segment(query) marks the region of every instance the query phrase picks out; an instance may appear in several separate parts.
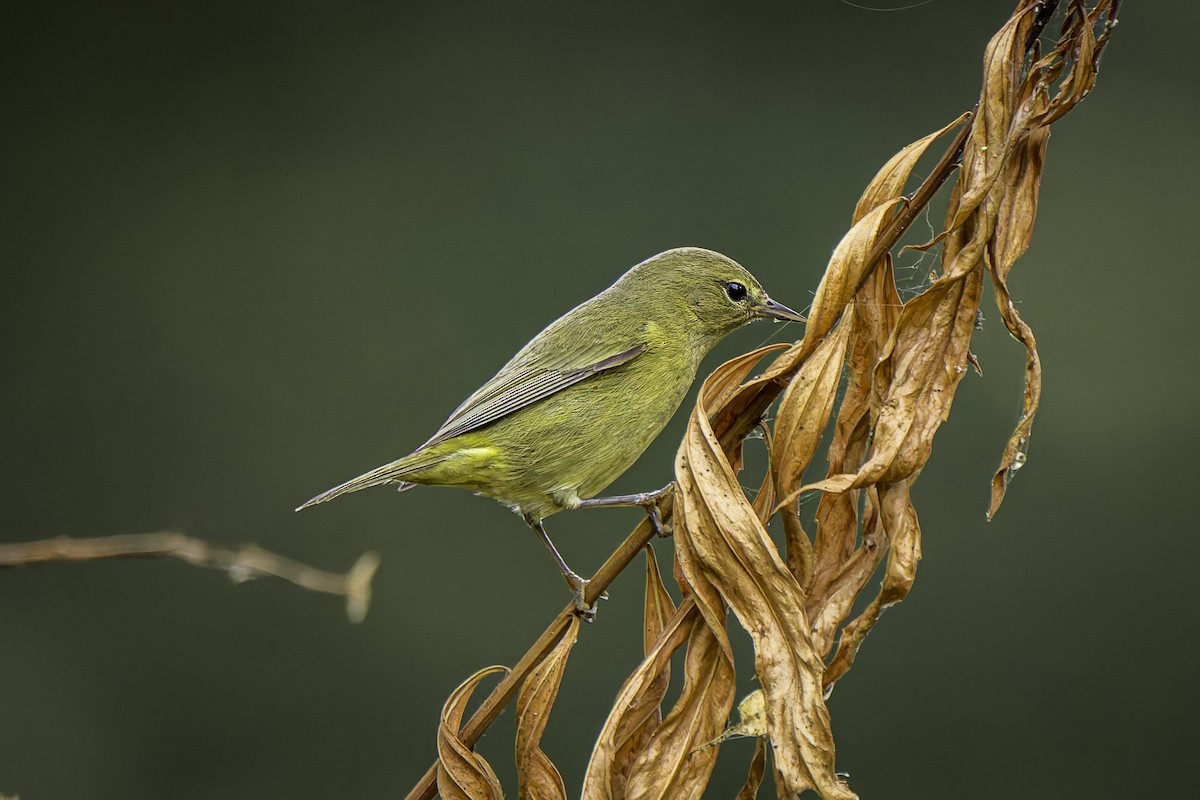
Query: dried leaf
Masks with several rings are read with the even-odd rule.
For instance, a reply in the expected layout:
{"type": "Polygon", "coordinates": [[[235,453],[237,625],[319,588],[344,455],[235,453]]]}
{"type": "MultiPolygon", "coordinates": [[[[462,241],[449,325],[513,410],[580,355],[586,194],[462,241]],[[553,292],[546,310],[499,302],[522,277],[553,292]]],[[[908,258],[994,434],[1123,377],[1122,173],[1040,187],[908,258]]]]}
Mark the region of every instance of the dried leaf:
{"type": "MultiPolygon", "coordinates": [[[[811,583],[811,593],[818,597],[854,551],[858,537],[859,523],[858,509],[860,504],[859,490],[852,488],[840,493],[827,493],[822,496],[816,515],[817,532],[814,547],[814,573],[811,583]]],[[[864,463],[870,442],[872,422],[870,409],[865,403],[844,416],[848,418],[840,421],[829,449],[830,473],[836,475],[847,469],[856,470],[864,463]],[[847,425],[853,419],[854,426],[847,425]]],[[[868,496],[865,510],[868,515],[872,510],[872,498],[868,496]]],[[[847,411],[848,395],[843,401],[843,411],[847,411]]],[[[802,488],[792,492],[797,496],[803,492],[802,488]]]]}
{"type": "MultiPolygon", "coordinates": [[[[1033,64],[1016,90],[1002,64],[1016,57],[1016,41],[997,38],[988,51],[985,93],[996,113],[991,137],[1002,138],[1002,163],[996,189],[1000,196],[993,199],[988,208],[992,223],[988,264],[996,291],[997,304],[1008,331],[1027,348],[1022,415],[1003,452],[1000,466],[993,477],[988,519],[993,517],[1003,500],[1009,481],[1025,463],[1026,450],[1041,392],[1041,366],[1032,329],[1019,316],[1006,284],[1008,273],[1029,244],[1034,223],[1050,125],[1082,100],[1096,83],[1100,57],[1114,23],[1115,2],[1097,2],[1090,13],[1080,0],[1071,0],[1060,38],[1052,50],[1033,64]],[[1065,73],[1052,100],[1048,88],[1065,73]],[[1102,35],[1097,39],[1092,28],[1103,21],[1102,35]]],[[[1028,14],[1010,26],[1018,33],[1031,25],[1028,14]]]]}
{"type": "Polygon", "coordinates": [[[437,791],[444,800],[498,800],[504,796],[499,782],[494,772],[486,760],[460,739],[458,735],[466,706],[475,687],[489,675],[508,672],[508,668],[501,666],[493,666],[478,671],[457,687],[443,706],[438,732],[438,748],[437,791]]]}
{"type": "Polygon", "coordinates": [[[787,343],[773,343],[736,357],[725,363],[713,373],[713,383],[711,387],[714,407],[724,405],[732,395],[741,389],[742,382],[766,355],[791,348],[787,343]]]}
{"type": "Polygon", "coordinates": [[[950,130],[959,126],[969,118],[970,114],[963,114],[940,130],[921,138],[902,149],[886,162],[865,189],[855,209],[853,221],[857,222],[873,209],[900,197],[905,184],[917,162],[931,144],[950,130]]]}
{"type": "Polygon", "coordinates": [[[977,268],[957,278],[942,278],[906,304],[890,344],[890,350],[875,370],[876,389],[884,401],[873,435],[872,452],[858,472],[836,475],[793,492],[793,497],[810,490],[837,492],[877,483],[914,478],[924,466],[932,449],[933,435],[948,416],[957,385],[965,373],[982,281],[982,269],[977,268]]]}
{"type": "Polygon", "coordinates": [[[1015,262],[1028,247],[1036,214],[1040,183],[1049,135],[1049,128],[1035,128],[1018,147],[1016,156],[1011,160],[1005,182],[1008,190],[1000,202],[994,238],[988,265],[995,290],[997,306],[1008,331],[1026,347],[1026,359],[1022,414],[1004,449],[1000,466],[993,477],[988,519],[994,516],[1003,500],[1009,482],[1026,461],[1026,450],[1041,394],[1041,364],[1033,331],[1019,315],[1008,289],[1007,276],[1015,262]]]}
{"type": "MultiPolygon", "coordinates": [[[[795,348],[782,343],[775,343],[757,349],[741,356],[736,357],[717,368],[710,377],[712,381],[711,389],[713,396],[712,407],[723,407],[736,395],[744,389],[742,382],[767,354],[784,350],[790,351],[795,348]]],[[[768,375],[778,374],[778,363],[786,354],[777,358],[764,375],[752,383],[757,383],[767,379],[768,375]]],[[[740,444],[730,456],[739,470],[741,467],[741,449],[740,444]]]]}
{"type": "Polygon", "coordinates": [[[756,798],[765,773],[766,759],[766,740],[762,737],[757,738],[754,753],[745,783],[734,800],[752,800],[756,798]]]}
{"type": "MultiPolygon", "coordinates": [[[[970,138],[964,150],[958,188],[960,193],[949,210],[947,229],[951,231],[963,228],[992,192],[1008,151],[1008,135],[1022,81],[1021,72],[1024,63],[1025,43],[1034,24],[1035,3],[1025,3],[990,40],[984,55],[984,78],[977,112],[970,138]]],[[[959,275],[979,260],[981,253],[968,249],[964,254],[967,268],[956,268],[950,255],[944,256],[944,275],[959,275]]],[[[980,251],[990,232],[986,230],[976,244],[980,251]]],[[[983,221],[989,216],[985,211],[983,221]]]]}
{"type": "Polygon", "coordinates": [[[635,763],[627,785],[627,797],[631,800],[685,800],[702,797],[718,753],[718,747],[703,748],[722,728],[732,706],[735,688],[733,662],[727,641],[722,641],[697,613],[691,628],[685,665],[685,683],[680,697],[635,763]]]}
{"type": "Polygon", "coordinates": [[[800,367],[781,400],[775,424],[775,446],[772,453],[772,465],[780,492],[799,484],[819,444],[830,415],[841,375],[851,324],[843,320],[821,342],[800,367]]]}
{"type": "Polygon", "coordinates": [[[812,542],[802,525],[798,512],[791,505],[780,508],[780,515],[783,523],[785,542],[785,562],[789,570],[797,580],[802,590],[806,595],[810,592],[814,575],[814,550],[812,542]]]}
{"type": "Polygon", "coordinates": [[[765,423],[760,422],[758,427],[762,434],[767,451],[768,463],[758,490],[755,494],[752,503],[754,510],[760,521],[765,525],[774,513],[775,507],[775,491],[776,479],[773,468],[774,458],[773,434],[765,423]]]}
{"type": "MultiPolygon", "coordinates": [[[[756,425],[772,401],[786,385],[788,378],[810,355],[836,322],[862,282],[869,276],[871,265],[865,263],[880,232],[887,223],[889,213],[901,200],[896,200],[879,206],[854,225],[835,249],[817,290],[803,339],[781,353],[763,373],[731,392],[727,389],[729,377],[727,371],[737,360],[721,366],[710,376],[715,394],[706,404],[712,417],[712,426],[718,437],[736,443],[756,425]]],[[[740,469],[740,451],[731,449],[730,463],[740,469]]]]}
{"type": "MultiPolygon", "coordinates": [[[[873,384],[874,372],[898,323],[902,306],[896,289],[891,260],[887,259],[856,295],[846,366],[846,386],[828,453],[829,475],[857,471],[865,461],[873,428],[883,403],[873,384]]],[[[814,546],[814,564],[807,609],[814,627],[814,643],[823,658],[832,644],[834,630],[818,623],[818,616],[826,624],[838,622],[848,613],[854,598],[883,554],[870,552],[873,540],[870,535],[877,508],[875,491],[868,489],[863,506],[864,552],[855,552],[859,531],[860,489],[850,489],[844,493],[824,493],[816,510],[817,536],[814,546]],[[833,608],[825,608],[826,601],[833,602],[833,608]]]]}
{"type": "Polygon", "coordinates": [[[791,791],[814,788],[827,798],[851,798],[856,796],[837,778],[833,766],[833,745],[820,677],[825,666],[811,649],[802,593],[794,575],[787,569],[738,483],[735,474],[708,421],[709,382],[705,383],[677,459],[676,546],[680,566],[716,636],[724,637],[724,628],[708,615],[724,599],[751,636],[755,648],[757,673],[767,704],[768,729],[775,759],[791,791]],[[714,588],[720,598],[708,597],[714,588]]]}
{"type": "Polygon", "coordinates": [[[907,481],[902,481],[881,486],[881,525],[890,542],[889,555],[884,577],[878,594],[867,608],[844,629],[836,654],[830,663],[825,676],[825,684],[829,688],[850,668],[861,644],[884,610],[905,598],[915,579],[916,566],[921,556],[920,530],[907,481]]]}
{"type": "Polygon", "coordinates": [[[878,489],[873,486],[866,490],[866,505],[863,526],[863,543],[840,563],[832,566],[828,575],[820,574],[806,608],[809,615],[814,649],[823,659],[832,647],[839,626],[852,609],[854,602],[868,582],[888,550],[889,543],[880,520],[878,496],[878,489]]]}
{"type": "Polygon", "coordinates": [[[990,256],[994,276],[1004,282],[1017,259],[1028,249],[1037,213],[1041,179],[1050,132],[1048,128],[1034,128],[1014,146],[1002,184],[1006,190],[998,203],[995,228],[990,256]]]}
{"type": "Polygon", "coordinates": [[[648,545],[644,549],[646,557],[646,579],[643,642],[644,655],[649,655],[655,644],[677,611],[673,600],[664,585],[653,548],[648,545]]]}
{"type": "MultiPolygon", "coordinates": [[[[775,494],[787,493],[799,484],[819,444],[831,413],[841,374],[851,324],[844,318],[803,363],[782,398],[775,424],[776,436],[771,452],[772,472],[776,483],[775,494]]],[[[783,517],[788,567],[806,593],[810,587],[813,571],[813,546],[801,525],[798,514],[789,502],[778,507],[783,517]]],[[[764,523],[766,519],[760,511],[759,517],[764,523]]],[[[758,510],[758,496],[754,505],[758,510]]]]}
{"type": "Polygon", "coordinates": [[[585,776],[582,796],[583,800],[618,800],[627,796],[627,782],[636,762],[650,742],[643,735],[648,733],[651,738],[660,727],[661,702],[669,681],[670,660],[675,651],[687,641],[699,616],[693,601],[685,601],[679,610],[665,625],[639,665],[622,686],[594,747],[585,776]]]}
{"type": "MultiPolygon", "coordinates": [[[[607,737],[608,728],[602,731],[593,755],[599,773],[600,767],[597,754],[603,746],[606,759],[603,768],[607,793],[598,796],[609,798],[625,797],[625,785],[633,765],[662,720],[661,704],[670,683],[670,669],[669,654],[682,645],[683,637],[679,636],[667,655],[667,659],[656,665],[631,701],[623,706],[623,717],[613,728],[614,735],[611,740],[607,737]]],[[[663,583],[653,549],[648,544],[644,549],[646,556],[646,580],[643,643],[644,654],[648,658],[676,614],[675,605],[663,583]]],[[[585,782],[584,796],[590,796],[587,787],[594,779],[590,768],[585,782]]]]}
{"type": "Polygon", "coordinates": [[[833,327],[867,275],[877,265],[865,263],[881,231],[888,220],[888,215],[901,200],[895,199],[880,204],[856,222],[836,247],[814,297],[806,328],[804,343],[809,346],[801,350],[806,358],[818,340],[824,337],[833,327]]]}
{"type": "Polygon", "coordinates": [[[578,616],[572,616],[561,637],[552,649],[524,681],[516,700],[516,761],[518,781],[518,797],[524,800],[566,800],[566,790],[560,774],[545,752],[541,750],[540,743],[551,709],[556,698],[569,655],[577,638],[580,621],[578,616]]]}
{"type": "Polygon", "coordinates": [[[775,786],[777,798],[780,800],[798,800],[799,796],[796,792],[790,790],[787,786],[785,780],[780,771],[777,763],[772,760],[771,767],[771,771],[775,786]]]}

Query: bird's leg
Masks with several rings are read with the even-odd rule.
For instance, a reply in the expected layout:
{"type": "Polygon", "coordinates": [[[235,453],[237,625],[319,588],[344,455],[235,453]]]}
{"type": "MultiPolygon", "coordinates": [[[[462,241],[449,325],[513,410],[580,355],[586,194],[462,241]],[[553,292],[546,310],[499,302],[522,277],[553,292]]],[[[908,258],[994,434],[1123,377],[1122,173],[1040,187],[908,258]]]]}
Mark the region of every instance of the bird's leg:
{"type": "Polygon", "coordinates": [[[670,529],[664,525],[658,505],[660,501],[672,493],[676,487],[673,481],[660,489],[655,491],[626,495],[587,499],[579,501],[577,508],[617,507],[630,507],[635,506],[643,508],[657,534],[661,537],[666,537],[672,535],[670,529]]]}
{"type": "Polygon", "coordinates": [[[583,620],[590,622],[594,620],[596,612],[595,607],[587,605],[584,594],[588,581],[571,570],[549,537],[541,521],[525,516],[525,521],[538,535],[563,575],[564,579],[574,596],[576,611],[583,620]]]}

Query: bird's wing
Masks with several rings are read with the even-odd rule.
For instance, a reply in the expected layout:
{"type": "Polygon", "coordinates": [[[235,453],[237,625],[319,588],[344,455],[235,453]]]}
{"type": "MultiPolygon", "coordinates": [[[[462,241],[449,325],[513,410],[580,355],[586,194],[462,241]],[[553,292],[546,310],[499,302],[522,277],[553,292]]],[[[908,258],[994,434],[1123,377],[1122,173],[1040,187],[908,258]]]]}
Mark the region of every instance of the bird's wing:
{"type": "Polygon", "coordinates": [[[534,343],[519,353],[495,376],[457,408],[423,448],[428,447],[455,436],[478,429],[591,377],[629,362],[645,351],[647,344],[642,340],[630,347],[594,341],[566,355],[549,354],[542,342],[534,343]]]}

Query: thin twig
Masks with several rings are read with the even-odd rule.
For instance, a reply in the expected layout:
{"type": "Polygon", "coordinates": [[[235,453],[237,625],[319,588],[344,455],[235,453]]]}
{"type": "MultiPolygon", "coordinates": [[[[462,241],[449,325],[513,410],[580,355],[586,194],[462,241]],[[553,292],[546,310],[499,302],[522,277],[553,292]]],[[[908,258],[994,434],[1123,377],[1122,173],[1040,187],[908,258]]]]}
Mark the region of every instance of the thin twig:
{"type": "Polygon", "coordinates": [[[210,567],[225,570],[236,583],[266,575],[281,578],[306,589],[345,597],[348,617],[354,622],[361,622],[367,613],[371,594],[371,581],[379,563],[378,555],[365,552],[345,574],[323,571],[252,545],[230,548],[219,547],[176,531],[89,538],[60,537],[20,543],[0,544],[0,568],[58,561],[79,561],[109,558],[144,557],[160,557],[177,558],[195,566],[210,567]]]}
{"type": "Polygon", "coordinates": [[[1040,37],[1045,27],[1053,16],[1062,0],[1049,0],[1036,9],[1034,21],[1025,42],[1025,48],[1027,53],[1031,50],[1040,37]]]}

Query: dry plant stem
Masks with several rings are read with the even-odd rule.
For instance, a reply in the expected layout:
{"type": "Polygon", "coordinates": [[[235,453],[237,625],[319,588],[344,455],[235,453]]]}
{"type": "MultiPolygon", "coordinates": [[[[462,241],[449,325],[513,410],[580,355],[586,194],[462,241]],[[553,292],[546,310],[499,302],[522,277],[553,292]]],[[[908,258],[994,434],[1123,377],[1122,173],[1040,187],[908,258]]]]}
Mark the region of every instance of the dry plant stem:
{"type": "MultiPolygon", "coordinates": [[[[468,745],[473,745],[499,716],[503,709],[516,695],[525,679],[553,648],[567,629],[571,619],[577,612],[573,600],[554,619],[506,676],[497,685],[461,729],[459,738],[468,745]]],[[[644,519],[587,583],[584,598],[588,605],[594,604],[607,588],[657,534],[648,518],[644,519]]],[[[405,800],[429,800],[436,795],[437,765],[436,760],[408,794],[405,800]]],[[[665,501],[661,510],[664,520],[669,519],[671,501],[665,501]]]]}
{"type": "MultiPolygon", "coordinates": [[[[509,673],[495,688],[463,728],[461,734],[462,740],[472,745],[499,715],[504,706],[515,696],[526,676],[556,644],[574,611],[574,604],[569,604],[552,622],[509,673]]],[[[877,260],[892,248],[955,171],[972,127],[969,117],[934,169],[892,220],[872,252],[872,262],[877,260]]],[[[616,577],[655,535],[651,525],[645,520],[587,583],[585,601],[591,605],[616,577]]],[[[740,441],[755,427],[770,405],[787,385],[790,375],[781,375],[777,381],[764,386],[755,402],[722,437],[722,443],[740,441]]],[[[406,800],[430,800],[436,793],[436,761],[407,796],[406,800]]],[[[686,603],[677,613],[685,613],[691,605],[686,603]]],[[[663,509],[665,519],[669,511],[668,507],[663,509]]]]}
{"type": "Polygon", "coordinates": [[[88,538],[65,537],[0,545],[0,568],[58,561],[82,561],[108,558],[159,557],[177,558],[193,565],[225,570],[236,582],[266,575],[278,577],[308,590],[342,596],[347,599],[347,610],[352,621],[362,621],[370,600],[370,583],[380,561],[374,553],[365,553],[346,574],[339,574],[320,570],[252,545],[224,549],[176,531],[88,538]]]}
{"type": "MultiPolygon", "coordinates": [[[[846,296],[839,286],[839,295],[852,297],[864,288],[891,251],[952,175],[959,171],[967,144],[976,133],[993,123],[991,107],[984,107],[966,117],[956,136],[928,177],[911,196],[897,200],[894,192],[886,198],[887,206],[876,206],[879,214],[891,214],[885,224],[875,226],[877,234],[859,268],[858,286],[846,296]]],[[[740,443],[794,378],[803,362],[834,327],[845,309],[829,308],[817,328],[811,321],[797,358],[797,366],[772,375],[739,398],[735,405],[725,401],[720,411],[712,417],[707,441],[735,459],[740,443]]],[[[464,741],[474,743],[503,707],[514,696],[532,668],[550,652],[562,635],[574,607],[567,606],[462,730],[464,741]]],[[[832,748],[831,744],[827,754],[814,751],[817,756],[829,755],[824,761],[813,762],[806,753],[792,776],[794,782],[840,796],[852,796],[832,771],[832,748]],[[804,780],[808,763],[816,763],[825,782],[823,787],[804,780]]],[[[587,586],[587,600],[594,600],[652,536],[649,524],[644,522],[587,586]]],[[[1061,0],[1034,3],[1024,0],[1019,6],[1019,14],[1033,14],[1025,40],[1019,44],[1025,61],[1040,59],[1039,37],[1061,0]]],[[[895,572],[890,595],[882,592],[878,601],[885,608],[899,587],[906,593],[912,568],[919,556],[919,532],[912,514],[897,520],[912,532],[909,551],[887,568],[895,572]]],[[[435,770],[431,769],[408,796],[409,800],[432,798],[435,791],[435,770]]],[[[1021,73],[1035,68],[1014,63],[1022,59],[1022,54],[1016,51],[1010,68],[1021,73]]],[[[695,613],[694,601],[690,595],[678,613],[695,613]]],[[[1100,2],[1096,8],[1108,7],[1110,19],[1114,17],[1116,3],[1100,2]]],[[[1083,4],[1073,1],[1071,14],[1078,14],[1083,4]]],[[[1046,117],[1042,124],[1046,125],[1058,117],[1046,117]]],[[[1087,16],[1086,21],[1094,21],[1094,16],[1087,16]]],[[[862,630],[869,629],[869,620],[862,630]]],[[[947,281],[958,278],[952,274],[947,281]]]]}

